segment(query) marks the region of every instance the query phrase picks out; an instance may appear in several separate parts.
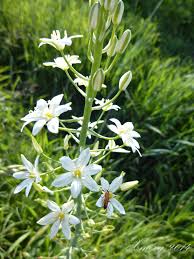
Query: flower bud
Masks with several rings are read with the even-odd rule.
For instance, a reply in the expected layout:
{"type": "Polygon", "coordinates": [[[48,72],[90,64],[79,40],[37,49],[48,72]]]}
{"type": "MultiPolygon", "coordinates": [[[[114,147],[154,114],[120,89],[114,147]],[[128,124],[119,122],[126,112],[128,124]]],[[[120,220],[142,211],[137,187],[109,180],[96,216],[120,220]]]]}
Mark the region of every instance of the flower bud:
{"type": "Polygon", "coordinates": [[[64,150],[67,150],[69,147],[69,141],[71,138],[71,136],[70,135],[66,135],[64,139],[64,150]]]}
{"type": "Polygon", "coordinates": [[[40,146],[35,137],[31,135],[31,138],[33,146],[37,153],[39,154],[43,153],[42,147],[40,146]]]}
{"type": "Polygon", "coordinates": [[[107,51],[107,55],[111,57],[115,55],[116,51],[117,44],[118,40],[116,35],[114,35],[114,36],[110,43],[110,46],[107,51]]]}
{"type": "Polygon", "coordinates": [[[117,44],[117,52],[123,54],[126,49],[131,39],[131,32],[128,28],[122,35],[120,39],[117,44]]]}
{"type": "Polygon", "coordinates": [[[124,9],[124,4],[122,0],[120,0],[114,9],[113,15],[112,17],[112,21],[114,25],[119,25],[121,21],[123,15],[124,9]]]}
{"type": "Polygon", "coordinates": [[[123,91],[126,90],[126,89],[131,81],[132,79],[132,75],[131,71],[126,72],[120,79],[119,82],[119,89],[123,91]]]}
{"type": "Polygon", "coordinates": [[[116,0],[104,0],[104,9],[107,11],[113,12],[111,11],[114,9],[116,2],[116,0]]]}
{"type": "Polygon", "coordinates": [[[93,80],[93,87],[96,92],[101,90],[102,85],[104,81],[105,76],[104,73],[103,69],[99,68],[94,75],[93,80]]]}
{"type": "Polygon", "coordinates": [[[126,191],[132,188],[140,182],[136,180],[134,181],[133,181],[122,183],[120,187],[121,191],[126,191]]]}
{"type": "Polygon", "coordinates": [[[90,30],[95,30],[99,22],[100,18],[100,3],[96,3],[91,7],[89,17],[89,26],[90,30]]]}

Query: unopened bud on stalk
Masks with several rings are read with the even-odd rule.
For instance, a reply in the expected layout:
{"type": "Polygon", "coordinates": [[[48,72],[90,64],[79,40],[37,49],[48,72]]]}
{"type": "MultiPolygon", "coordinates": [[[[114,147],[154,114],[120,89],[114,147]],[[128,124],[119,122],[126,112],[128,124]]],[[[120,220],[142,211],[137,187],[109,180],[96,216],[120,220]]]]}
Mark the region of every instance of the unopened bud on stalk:
{"type": "Polygon", "coordinates": [[[116,2],[116,0],[104,0],[104,9],[107,11],[113,12],[111,11],[114,9],[116,2]]]}
{"type": "Polygon", "coordinates": [[[122,35],[117,44],[117,52],[123,54],[126,49],[131,39],[131,32],[128,28],[122,35]]]}
{"type": "Polygon", "coordinates": [[[135,186],[140,182],[136,180],[134,181],[133,181],[122,183],[120,187],[121,191],[127,191],[135,186]]]}
{"type": "Polygon", "coordinates": [[[66,135],[64,139],[64,150],[67,150],[69,147],[69,141],[71,138],[71,136],[70,135],[66,135]]]}
{"type": "Polygon", "coordinates": [[[96,92],[101,90],[102,85],[104,81],[105,76],[104,73],[103,69],[99,68],[94,75],[93,80],[93,87],[96,92]]]}
{"type": "Polygon", "coordinates": [[[126,90],[126,89],[131,81],[132,79],[132,75],[131,71],[126,72],[120,79],[119,82],[119,89],[123,91],[126,90]]]}
{"type": "Polygon", "coordinates": [[[95,30],[99,22],[100,18],[100,3],[96,3],[91,7],[89,17],[89,26],[90,30],[95,30]]]}
{"type": "Polygon", "coordinates": [[[114,9],[112,19],[112,21],[114,25],[119,25],[121,21],[123,15],[124,9],[124,4],[122,0],[120,0],[114,9]]]}
{"type": "Polygon", "coordinates": [[[114,35],[114,36],[110,43],[110,46],[107,51],[107,55],[111,57],[115,55],[116,51],[117,44],[118,40],[116,35],[114,35]]]}

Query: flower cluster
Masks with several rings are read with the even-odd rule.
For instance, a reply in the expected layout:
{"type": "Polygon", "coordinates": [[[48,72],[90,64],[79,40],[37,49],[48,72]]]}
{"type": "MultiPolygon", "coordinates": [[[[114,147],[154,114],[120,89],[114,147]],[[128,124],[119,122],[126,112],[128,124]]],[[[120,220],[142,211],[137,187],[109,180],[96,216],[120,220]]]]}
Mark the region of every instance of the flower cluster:
{"type": "Polygon", "coordinates": [[[124,172],[119,172],[110,184],[104,177],[104,175],[109,178],[107,170],[103,169],[103,159],[113,152],[126,154],[127,157],[129,153],[138,153],[141,157],[139,142],[135,139],[140,138],[140,134],[134,130],[134,126],[132,122],[125,122],[123,125],[118,119],[114,118],[109,119],[112,123],[105,128],[110,130],[106,136],[103,132],[106,119],[104,117],[111,109],[118,113],[121,108],[114,102],[118,97],[125,92],[132,79],[132,75],[131,71],[125,72],[121,77],[118,84],[117,90],[115,95],[111,97],[112,90],[107,98],[103,97],[102,87],[109,91],[109,87],[106,81],[106,76],[114,66],[121,54],[123,54],[130,41],[131,33],[129,29],[125,31],[119,39],[116,34],[116,30],[121,21],[124,9],[124,5],[122,0],[96,1],[91,7],[89,18],[89,40],[87,57],[91,63],[91,71],[90,75],[85,76],[78,72],[73,65],[81,63],[79,56],[67,54],[67,47],[72,46],[72,39],[82,37],[82,35],[68,36],[65,30],[63,38],[58,30],[52,32],[51,38],[41,38],[39,46],[47,44],[53,47],[61,55],[56,57],[53,62],[44,62],[43,65],[54,68],[59,68],[61,73],[65,73],[71,83],[84,99],[85,104],[83,114],[83,116],[79,117],[73,114],[69,119],[62,118],[62,114],[72,110],[71,103],[62,104],[64,94],[60,94],[47,101],[43,99],[38,100],[34,109],[21,119],[24,123],[21,130],[22,132],[29,123],[34,123],[31,138],[37,154],[34,165],[23,155],[20,155],[24,166],[24,170],[13,174],[13,177],[23,181],[15,188],[14,193],[18,193],[25,189],[25,195],[28,196],[33,186],[35,192],[45,192],[55,197],[55,193],[65,192],[68,196],[68,200],[60,202],[60,205],[51,200],[47,200],[47,206],[51,212],[36,222],[41,225],[48,225],[52,224],[50,232],[50,238],[54,238],[57,234],[58,230],[62,227],[62,232],[66,239],[71,239],[71,225],[77,225],[75,232],[75,236],[79,234],[79,225],[83,223],[83,217],[80,217],[83,207],[86,214],[88,210],[92,214],[92,210],[87,208],[87,200],[90,195],[95,201],[96,207],[101,208],[108,218],[114,216],[114,210],[124,216],[126,212],[124,208],[117,198],[116,191],[127,191],[137,184],[139,181],[123,182],[124,172]],[[56,161],[46,153],[45,148],[38,143],[39,137],[36,137],[41,130],[47,133],[64,134],[64,149],[67,154],[56,161]],[[43,172],[39,171],[38,161],[49,159],[49,171],[43,167],[43,172]],[[103,55],[106,55],[106,63],[101,62],[103,55]],[[98,118],[92,122],[89,118],[98,118]],[[57,162],[59,167],[54,167],[57,162]],[[112,35],[108,34],[112,29],[112,35]],[[96,115],[91,117],[92,112],[96,115]],[[74,147],[69,149],[70,145],[74,147]],[[43,184],[49,184],[48,187],[43,184]],[[103,44],[108,41],[107,45],[103,44]]]}

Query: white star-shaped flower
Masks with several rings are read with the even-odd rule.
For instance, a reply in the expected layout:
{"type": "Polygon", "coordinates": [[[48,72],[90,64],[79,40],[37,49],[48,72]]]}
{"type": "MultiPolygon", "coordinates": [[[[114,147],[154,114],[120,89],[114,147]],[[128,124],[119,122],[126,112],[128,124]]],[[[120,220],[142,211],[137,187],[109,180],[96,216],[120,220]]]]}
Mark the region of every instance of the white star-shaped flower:
{"type": "MultiPolygon", "coordinates": [[[[54,59],[54,62],[46,62],[42,64],[45,66],[52,66],[53,68],[57,68],[56,67],[61,69],[64,70],[64,71],[69,69],[69,65],[68,65],[63,57],[56,57],[58,58],[54,59]]],[[[69,56],[71,55],[65,55],[65,56],[67,60],[70,65],[75,64],[81,63],[80,59],[79,61],[79,56],[75,55],[69,56]]]]}
{"type": "Polygon", "coordinates": [[[71,224],[75,225],[80,223],[80,220],[76,217],[72,215],[69,214],[72,210],[74,206],[74,202],[72,201],[68,202],[63,204],[61,208],[54,202],[52,201],[47,201],[47,205],[48,207],[52,212],[41,218],[37,223],[41,225],[47,225],[52,224],[51,230],[50,233],[50,237],[51,239],[55,237],[58,231],[60,226],[62,226],[62,231],[64,235],[68,240],[71,239],[71,233],[70,224],[71,224]]]}
{"type": "Polygon", "coordinates": [[[103,107],[102,108],[103,111],[107,111],[112,109],[117,111],[121,108],[117,105],[114,105],[111,101],[108,105],[107,103],[111,100],[107,99],[102,98],[101,100],[95,99],[95,104],[99,104],[101,106],[105,106],[103,107]]]}
{"type": "Polygon", "coordinates": [[[35,122],[32,132],[33,135],[37,135],[44,126],[46,124],[49,131],[53,133],[58,133],[59,123],[59,118],[58,118],[61,114],[70,110],[71,110],[71,106],[70,108],[71,103],[68,103],[64,105],[60,105],[60,103],[63,97],[63,94],[60,94],[48,101],[46,101],[43,99],[38,100],[35,109],[28,114],[20,120],[26,121],[25,122],[21,130],[22,131],[24,127],[28,124],[32,122],[35,122]]]}
{"type": "Polygon", "coordinates": [[[28,197],[30,191],[33,183],[39,183],[41,180],[38,169],[38,165],[39,157],[36,158],[34,165],[29,161],[26,159],[24,155],[21,155],[21,158],[26,171],[22,171],[14,173],[13,176],[13,177],[17,179],[24,180],[15,188],[14,193],[15,194],[19,193],[20,192],[24,189],[26,188],[25,193],[26,197],[28,197]]]}
{"type": "Polygon", "coordinates": [[[133,123],[131,122],[127,122],[122,125],[118,119],[113,118],[109,120],[111,121],[116,125],[108,125],[108,128],[119,136],[122,140],[125,146],[130,146],[133,152],[133,153],[137,151],[139,153],[140,157],[141,155],[138,149],[140,148],[139,143],[133,138],[139,138],[140,136],[140,134],[132,129],[134,129],[133,123]]]}
{"type": "Polygon", "coordinates": [[[90,191],[96,192],[100,189],[99,188],[98,184],[95,182],[91,176],[96,174],[102,170],[102,168],[100,165],[92,164],[87,165],[90,159],[90,149],[88,148],[81,152],[78,158],[73,160],[66,156],[62,157],[60,160],[61,163],[63,168],[69,172],[63,174],[59,176],[53,181],[52,185],[56,187],[63,187],[69,185],[71,185],[71,194],[73,198],[77,198],[80,193],[83,186],[87,187],[90,191]]]}
{"type": "Polygon", "coordinates": [[[58,30],[54,31],[53,31],[51,35],[51,38],[42,38],[40,39],[41,43],[39,44],[39,48],[40,47],[45,44],[48,44],[52,46],[58,50],[60,51],[64,49],[66,45],[67,46],[71,46],[72,44],[72,40],[73,38],[77,38],[84,37],[81,35],[76,35],[68,37],[66,31],[64,31],[64,36],[65,37],[61,38],[60,31],[58,30]]]}
{"type": "Polygon", "coordinates": [[[113,197],[116,195],[112,194],[121,186],[123,179],[123,178],[121,175],[113,180],[111,184],[109,184],[107,180],[105,180],[102,176],[101,180],[101,184],[103,192],[103,193],[100,197],[96,203],[97,208],[98,207],[102,207],[107,210],[107,216],[110,217],[112,216],[114,209],[114,208],[122,214],[125,214],[125,210],[121,203],[116,199],[113,197]]]}

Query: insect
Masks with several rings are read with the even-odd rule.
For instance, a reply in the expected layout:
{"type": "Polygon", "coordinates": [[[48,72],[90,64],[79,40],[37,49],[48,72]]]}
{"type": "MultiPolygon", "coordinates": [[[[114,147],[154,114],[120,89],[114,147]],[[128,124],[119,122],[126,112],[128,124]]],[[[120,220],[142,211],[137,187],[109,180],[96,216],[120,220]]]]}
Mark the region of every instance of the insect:
{"type": "Polygon", "coordinates": [[[110,201],[110,195],[109,191],[106,191],[104,195],[103,205],[104,209],[107,209],[109,201],[110,201]]]}

